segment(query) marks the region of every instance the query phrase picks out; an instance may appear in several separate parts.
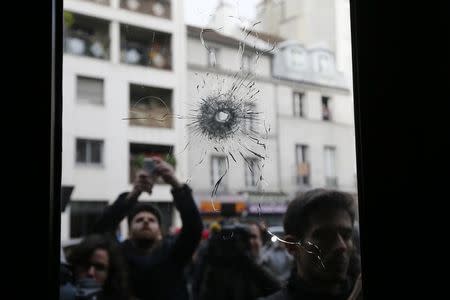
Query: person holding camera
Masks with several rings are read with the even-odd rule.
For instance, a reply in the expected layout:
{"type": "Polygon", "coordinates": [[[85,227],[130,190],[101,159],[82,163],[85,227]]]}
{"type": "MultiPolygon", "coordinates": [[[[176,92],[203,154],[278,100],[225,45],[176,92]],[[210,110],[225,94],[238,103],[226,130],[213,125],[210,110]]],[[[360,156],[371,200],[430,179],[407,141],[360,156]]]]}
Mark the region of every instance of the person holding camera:
{"type": "Polygon", "coordinates": [[[238,224],[224,225],[219,233],[216,234],[210,239],[203,263],[202,278],[199,285],[198,300],[206,300],[210,299],[219,300],[253,300],[259,297],[270,295],[281,288],[280,284],[270,272],[257,263],[252,250],[252,232],[248,225],[238,224]]]}
{"type": "Polygon", "coordinates": [[[121,193],[113,204],[107,207],[95,226],[95,232],[113,232],[123,218],[128,217],[129,238],[119,244],[128,267],[129,279],[132,295],[140,300],[177,299],[183,300],[189,297],[183,270],[190,261],[193,254],[200,241],[203,225],[199,212],[192,196],[192,191],[188,185],[179,183],[174,173],[173,167],[159,158],[153,158],[154,166],[153,172],[142,170],[137,173],[132,191],[121,193]],[[166,183],[170,184],[174,203],[180,214],[183,226],[180,232],[176,237],[164,237],[161,229],[162,215],[158,208],[148,202],[139,202],[138,197],[144,192],[151,194],[154,183],[157,177],[161,177],[166,183]]]}

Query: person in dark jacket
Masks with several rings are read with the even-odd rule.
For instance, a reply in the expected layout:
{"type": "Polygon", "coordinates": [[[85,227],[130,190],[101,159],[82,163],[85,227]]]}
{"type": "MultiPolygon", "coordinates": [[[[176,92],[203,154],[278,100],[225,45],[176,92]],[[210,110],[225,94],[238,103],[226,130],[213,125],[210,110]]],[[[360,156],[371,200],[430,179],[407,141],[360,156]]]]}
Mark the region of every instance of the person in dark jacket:
{"type": "Polygon", "coordinates": [[[144,171],[138,172],[132,191],[120,194],[117,200],[105,210],[96,225],[95,232],[114,232],[122,219],[128,216],[129,238],[123,241],[120,245],[127,264],[132,295],[138,299],[143,300],[149,299],[154,300],[162,299],[167,300],[187,300],[189,296],[184,275],[184,269],[191,259],[192,255],[199,244],[203,227],[200,215],[192,196],[192,191],[188,185],[179,183],[175,176],[172,166],[158,158],[153,158],[155,165],[154,175],[144,171]],[[161,230],[162,217],[158,208],[147,202],[138,202],[138,198],[143,191],[151,194],[154,181],[157,176],[161,176],[166,183],[170,184],[175,206],[179,211],[183,226],[180,232],[176,237],[163,237],[161,230]]]}
{"type": "Polygon", "coordinates": [[[220,232],[214,235],[209,241],[202,268],[201,280],[197,299],[202,300],[254,300],[260,297],[269,295],[279,290],[281,286],[277,279],[267,270],[259,265],[252,253],[251,244],[251,231],[246,225],[238,224],[223,226],[220,232]]]}
{"type": "Polygon", "coordinates": [[[285,241],[286,246],[295,259],[295,267],[286,286],[278,292],[264,299],[269,300],[294,300],[298,299],[305,300],[339,300],[362,299],[360,269],[358,255],[353,243],[353,226],[355,218],[355,204],[351,195],[337,191],[322,189],[315,189],[305,193],[292,201],[289,205],[284,218],[285,241]]]}

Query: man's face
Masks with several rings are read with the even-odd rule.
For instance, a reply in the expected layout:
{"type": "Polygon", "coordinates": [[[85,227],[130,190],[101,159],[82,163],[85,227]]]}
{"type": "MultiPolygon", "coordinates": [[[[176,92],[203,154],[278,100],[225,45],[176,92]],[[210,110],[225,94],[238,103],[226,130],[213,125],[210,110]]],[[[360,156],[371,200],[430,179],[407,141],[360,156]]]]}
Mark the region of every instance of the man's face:
{"type": "Polygon", "coordinates": [[[89,278],[93,278],[98,284],[103,285],[106,281],[108,276],[109,262],[109,256],[107,251],[103,249],[96,249],[93,253],[86,264],[81,266],[77,266],[75,270],[77,279],[89,278]]]}
{"type": "Polygon", "coordinates": [[[260,253],[260,250],[262,246],[262,242],[261,235],[260,231],[257,225],[253,224],[251,224],[249,228],[250,230],[250,245],[251,253],[254,257],[258,257],[260,253]]]}
{"type": "Polygon", "coordinates": [[[340,281],[346,279],[351,254],[353,250],[352,233],[352,225],[351,218],[347,211],[340,209],[339,210],[318,212],[310,216],[310,224],[309,228],[306,232],[302,241],[305,242],[309,241],[320,248],[320,257],[325,267],[324,269],[316,255],[310,254],[304,251],[299,251],[297,257],[297,263],[304,277],[314,279],[325,281],[340,281]]]}
{"type": "Polygon", "coordinates": [[[135,215],[131,222],[130,227],[130,235],[131,239],[142,240],[153,240],[153,241],[161,239],[161,230],[158,221],[157,217],[153,214],[146,211],[142,211],[135,215]]]}

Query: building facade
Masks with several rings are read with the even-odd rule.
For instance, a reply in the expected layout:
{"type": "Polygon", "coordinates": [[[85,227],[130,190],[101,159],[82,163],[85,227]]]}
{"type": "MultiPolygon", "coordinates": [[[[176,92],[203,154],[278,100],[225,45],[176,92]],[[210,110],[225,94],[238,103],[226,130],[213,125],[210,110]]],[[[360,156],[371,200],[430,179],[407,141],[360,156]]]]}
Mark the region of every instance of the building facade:
{"type": "MultiPolygon", "coordinates": [[[[188,26],[187,48],[188,52],[188,81],[187,98],[195,102],[198,97],[198,83],[209,76],[216,74],[219,82],[225,76],[241,71],[247,60],[251,60],[258,56],[257,62],[251,69],[258,92],[256,110],[263,113],[265,123],[271,128],[267,141],[267,157],[264,162],[263,174],[265,181],[262,189],[252,184],[248,177],[247,165],[241,157],[237,164],[232,164],[228,173],[221,183],[225,188],[214,197],[213,201],[221,203],[234,203],[236,215],[258,219],[261,212],[267,222],[274,225],[279,225],[288,202],[296,195],[312,188],[321,187],[335,188],[356,194],[354,129],[353,120],[353,104],[350,97],[350,85],[342,72],[337,70],[334,53],[327,48],[317,47],[308,48],[296,41],[262,33],[253,32],[249,35],[261,42],[237,38],[235,34],[229,35],[219,31],[208,31],[208,35],[203,35],[203,44],[200,37],[203,28],[188,26]],[[265,51],[257,47],[268,41],[276,45],[276,51],[265,51]],[[210,51],[214,51],[214,64],[210,60],[210,51]],[[241,48],[247,49],[242,53],[238,53],[241,48]]],[[[210,150],[192,180],[192,185],[195,189],[197,202],[207,219],[215,213],[209,204],[211,200],[210,193],[220,172],[220,165],[216,151],[210,150]]],[[[190,159],[190,169],[194,167],[195,161],[190,159]]]]}
{"type": "MultiPolygon", "coordinates": [[[[63,108],[62,186],[74,186],[69,205],[61,218],[61,240],[83,236],[105,206],[115,200],[120,193],[130,189],[135,170],[142,165],[148,156],[158,155],[175,165],[177,175],[183,180],[187,173],[187,162],[185,154],[176,152],[185,144],[186,134],[183,120],[172,118],[159,118],[165,114],[184,114],[181,101],[185,96],[186,58],[185,31],[182,1],[124,0],[64,0],[63,108]]],[[[141,199],[155,202],[165,214],[166,226],[178,223],[173,209],[170,188],[167,184],[157,183],[151,196],[143,195],[141,199]]],[[[120,233],[125,234],[125,223],[122,223],[120,233]]]]}

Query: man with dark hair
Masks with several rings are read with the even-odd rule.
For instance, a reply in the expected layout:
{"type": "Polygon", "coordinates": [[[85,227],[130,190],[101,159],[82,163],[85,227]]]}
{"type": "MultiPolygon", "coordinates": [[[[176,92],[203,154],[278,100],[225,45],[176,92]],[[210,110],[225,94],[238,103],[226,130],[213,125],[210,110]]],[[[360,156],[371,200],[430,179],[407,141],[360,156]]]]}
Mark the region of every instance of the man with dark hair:
{"type": "Polygon", "coordinates": [[[120,194],[117,200],[107,208],[97,223],[96,232],[113,232],[123,218],[128,217],[129,231],[129,238],[121,243],[121,249],[124,255],[128,268],[131,289],[133,296],[141,300],[176,299],[189,299],[183,270],[191,259],[192,255],[199,244],[203,227],[200,215],[193,199],[191,189],[185,184],[180,184],[175,176],[172,166],[158,158],[153,158],[155,165],[154,174],[150,174],[146,171],[138,171],[132,191],[120,194]],[[181,232],[175,238],[164,237],[161,231],[162,215],[158,208],[147,202],[138,202],[138,198],[143,191],[151,194],[154,181],[157,176],[161,176],[165,182],[172,186],[172,194],[174,198],[174,203],[179,212],[183,225],[181,232]]]}
{"type": "Polygon", "coordinates": [[[303,194],[292,201],[289,205],[284,218],[284,225],[286,246],[295,260],[295,266],[287,285],[280,291],[264,299],[267,300],[289,300],[299,299],[303,300],[324,299],[336,300],[355,299],[362,299],[360,280],[360,267],[351,264],[359,264],[359,260],[354,258],[359,256],[353,244],[353,228],[355,217],[355,203],[349,194],[337,191],[321,189],[314,189],[303,194]]]}

